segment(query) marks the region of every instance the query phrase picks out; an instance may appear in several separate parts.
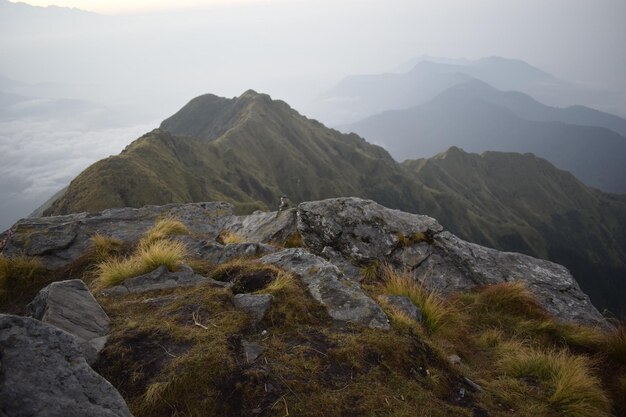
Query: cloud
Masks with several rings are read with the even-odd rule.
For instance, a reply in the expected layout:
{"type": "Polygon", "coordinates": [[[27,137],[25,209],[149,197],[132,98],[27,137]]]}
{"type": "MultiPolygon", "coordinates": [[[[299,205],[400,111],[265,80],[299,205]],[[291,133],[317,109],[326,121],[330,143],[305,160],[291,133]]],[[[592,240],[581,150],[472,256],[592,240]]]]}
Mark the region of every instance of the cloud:
{"type": "Polygon", "coordinates": [[[71,180],[91,164],[110,155],[117,154],[135,139],[157,126],[158,121],[129,127],[92,130],[69,127],[65,124],[52,121],[41,122],[25,120],[0,122],[0,230],[3,230],[20,218],[25,217],[59,190],[68,185],[71,180]]]}

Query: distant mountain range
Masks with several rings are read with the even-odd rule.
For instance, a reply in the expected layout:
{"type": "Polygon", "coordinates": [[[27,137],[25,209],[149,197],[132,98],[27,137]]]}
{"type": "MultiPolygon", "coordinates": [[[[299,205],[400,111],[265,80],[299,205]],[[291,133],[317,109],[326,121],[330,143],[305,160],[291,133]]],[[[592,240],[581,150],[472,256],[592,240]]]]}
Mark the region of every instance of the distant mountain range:
{"type": "Polygon", "coordinates": [[[512,90],[522,92],[554,106],[569,106],[573,104],[582,104],[607,111],[626,115],[624,97],[620,92],[600,91],[566,82],[521,60],[498,57],[489,57],[476,60],[435,58],[424,56],[413,59],[402,65],[394,72],[376,74],[347,76],[331,89],[322,95],[306,109],[306,114],[332,126],[348,124],[385,111],[410,108],[429,101],[450,87],[475,79],[501,90],[512,90]]]}
{"type": "Polygon", "coordinates": [[[504,250],[513,250],[557,261],[569,267],[596,305],[622,314],[626,289],[626,197],[603,193],[585,186],[573,176],[532,155],[492,152],[474,156],[454,147],[434,158],[396,163],[383,148],[370,144],[355,134],[343,134],[302,116],[282,101],[274,101],[269,96],[249,91],[233,100],[210,95],[198,96],[155,130],[136,140],[120,154],[95,163],[72,181],[67,191],[46,210],[46,214],[61,214],[115,207],[213,200],[223,200],[235,203],[238,212],[275,208],[280,195],[287,194],[294,202],[346,195],[370,198],[390,207],[431,215],[452,231],[467,239],[504,250]]]}
{"type": "Polygon", "coordinates": [[[451,146],[458,146],[472,152],[498,151],[531,152],[574,174],[585,183],[605,191],[626,193],[626,136],[626,119],[581,106],[559,108],[543,105],[529,96],[518,92],[503,92],[477,80],[469,80],[446,90],[427,103],[407,109],[384,112],[356,123],[339,127],[343,131],[356,133],[375,143],[381,144],[398,160],[431,156],[451,146]]]}

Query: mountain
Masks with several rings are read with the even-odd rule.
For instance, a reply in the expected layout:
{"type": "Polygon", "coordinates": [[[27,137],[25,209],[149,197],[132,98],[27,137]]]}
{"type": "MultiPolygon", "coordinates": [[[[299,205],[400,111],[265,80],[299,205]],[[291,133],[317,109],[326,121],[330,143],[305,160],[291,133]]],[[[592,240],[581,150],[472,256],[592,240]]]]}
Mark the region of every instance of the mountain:
{"type": "Polygon", "coordinates": [[[472,79],[478,79],[502,89],[526,91],[533,85],[537,84],[545,86],[551,83],[559,83],[554,77],[522,61],[493,57],[474,61],[468,61],[464,64],[448,60],[432,60],[419,58],[402,66],[407,72],[347,76],[329,91],[325,93],[307,109],[307,113],[333,126],[353,122],[384,111],[408,108],[426,102],[452,86],[460,84],[472,79]]]}
{"type": "Polygon", "coordinates": [[[133,142],[120,154],[95,163],[72,181],[68,189],[45,213],[51,215],[118,207],[185,202],[226,201],[233,203],[238,213],[277,207],[279,195],[286,194],[293,202],[349,195],[369,198],[390,207],[432,215],[460,237],[503,250],[512,250],[549,259],[557,258],[570,269],[599,308],[608,308],[617,313],[624,311],[623,299],[626,294],[623,277],[626,272],[626,202],[624,197],[603,193],[585,186],[573,176],[532,155],[493,153],[472,156],[456,148],[434,158],[397,164],[386,151],[354,135],[343,134],[302,116],[283,102],[271,100],[269,96],[249,91],[237,98],[228,100],[207,94],[195,99],[155,130],[133,142]]]}
{"type": "Polygon", "coordinates": [[[333,126],[351,123],[385,111],[410,108],[427,102],[451,87],[472,80],[478,80],[501,90],[512,90],[524,93],[555,106],[570,106],[574,104],[582,104],[626,115],[623,105],[624,98],[617,92],[594,91],[588,88],[567,83],[540,69],[520,60],[497,57],[489,57],[476,60],[456,60],[428,57],[415,58],[399,67],[399,71],[381,74],[353,75],[346,77],[329,91],[323,94],[305,109],[307,114],[333,126]]]}
{"type": "Polygon", "coordinates": [[[586,184],[610,192],[626,193],[626,138],[607,128],[608,126],[626,134],[626,119],[582,107],[560,108],[546,106],[521,93],[500,91],[479,81],[474,80],[450,88],[429,102],[409,109],[385,112],[350,125],[342,126],[342,130],[355,132],[373,142],[383,145],[398,160],[431,156],[451,146],[458,146],[470,152],[496,151],[531,152],[574,174],[586,184]]]}
{"type": "Polygon", "coordinates": [[[569,173],[554,168],[549,162],[529,154],[486,152],[481,155],[467,153],[454,147],[432,158],[406,161],[402,164],[416,176],[426,190],[432,190],[434,206],[421,204],[419,210],[445,220],[444,224],[461,236],[471,236],[473,241],[487,246],[534,255],[560,263],[570,268],[581,286],[598,306],[610,306],[613,311],[625,312],[624,297],[626,293],[626,195],[606,194],[586,186],[569,173]]]}
{"type": "Polygon", "coordinates": [[[269,96],[249,91],[234,99],[226,99],[207,94],[193,100],[175,115],[163,122],[161,128],[149,133],[131,144],[118,156],[110,157],[91,166],[72,182],[64,196],[53,204],[48,213],[57,214],[116,207],[196,201],[221,200],[235,203],[238,210],[274,207],[283,193],[298,202],[308,198],[320,199],[340,195],[358,195],[398,207],[409,208],[416,197],[412,193],[412,182],[384,149],[368,143],[356,135],[346,135],[303,117],[282,101],[272,101],[269,96]]]}

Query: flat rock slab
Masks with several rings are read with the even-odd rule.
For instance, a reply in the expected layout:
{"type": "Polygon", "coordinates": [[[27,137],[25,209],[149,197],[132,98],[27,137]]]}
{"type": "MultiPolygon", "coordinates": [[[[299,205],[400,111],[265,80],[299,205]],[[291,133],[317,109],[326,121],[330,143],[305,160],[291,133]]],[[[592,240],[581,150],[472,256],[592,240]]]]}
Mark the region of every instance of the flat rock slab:
{"type": "Polygon", "coordinates": [[[249,342],[243,339],[241,342],[244,355],[247,363],[252,363],[263,353],[263,348],[258,344],[254,342],[249,342]]]}
{"type": "Polygon", "coordinates": [[[280,212],[263,212],[259,211],[249,215],[243,216],[233,216],[225,227],[226,229],[235,233],[241,236],[250,242],[263,243],[284,243],[287,238],[297,231],[296,226],[296,213],[295,209],[290,209],[280,212]]]}
{"type": "Polygon", "coordinates": [[[269,294],[238,294],[234,296],[234,306],[247,312],[251,315],[254,324],[260,322],[271,305],[273,298],[273,296],[269,294]]]}
{"type": "Polygon", "coordinates": [[[256,257],[275,252],[277,249],[273,246],[261,243],[232,243],[224,245],[216,242],[195,240],[192,236],[184,236],[179,239],[185,244],[192,257],[204,260],[214,264],[218,264],[226,262],[231,259],[242,257],[256,257]]]}
{"type": "Polygon", "coordinates": [[[82,255],[91,245],[90,237],[98,233],[130,243],[135,242],[161,218],[170,217],[178,219],[197,235],[215,239],[226,223],[232,216],[232,205],[222,202],[209,202],[205,203],[173,204],[161,206],[147,206],[140,208],[130,208],[110,209],[97,213],[83,213],[49,217],[22,219],[14,227],[14,235],[7,243],[2,253],[8,256],[15,256],[23,254],[29,256],[38,256],[46,268],[55,269],[68,265],[82,255]]]}
{"type": "Polygon", "coordinates": [[[102,290],[100,294],[104,296],[111,296],[138,293],[182,287],[204,284],[222,288],[227,288],[233,285],[229,283],[217,281],[197,274],[188,266],[183,266],[182,271],[170,272],[166,266],[162,265],[154,270],[146,274],[131,278],[126,279],[122,284],[102,290]]]}
{"type": "Polygon", "coordinates": [[[132,417],[130,412],[122,397],[111,384],[91,369],[85,360],[74,338],[65,332],[35,319],[8,315],[0,315],[0,352],[2,352],[0,372],[0,402],[3,416],[72,417],[132,417]]]}
{"type": "Polygon", "coordinates": [[[293,273],[302,280],[315,300],[325,306],[330,316],[337,320],[361,324],[371,328],[390,329],[389,320],[382,310],[361,288],[358,283],[345,278],[336,266],[322,258],[313,254],[302,248],[292,248],[262,257],[260,261],[267,264],[271,264],[293,273]]]}
{"type": "Polygon", "coordinates": [[[42,289],[28,306],[32,316],[37,319],[54,326],[71,334],[77,338],[86,358],[89,363],[95,362],[97,355],[104,346],[109,330],[110,319],[80,279],[55,282],[42,289]]]}

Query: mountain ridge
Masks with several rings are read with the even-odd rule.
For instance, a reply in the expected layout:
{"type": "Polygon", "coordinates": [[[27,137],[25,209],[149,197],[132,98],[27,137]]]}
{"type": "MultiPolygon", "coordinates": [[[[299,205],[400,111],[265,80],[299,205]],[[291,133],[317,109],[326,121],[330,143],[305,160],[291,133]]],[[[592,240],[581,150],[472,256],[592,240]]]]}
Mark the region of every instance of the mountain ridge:
{"type": "MultiPolygon", "coordinates": [[[[208,125],[210,134],[205,137],[177,135],[158,129],[135,141],[120,154],[95,163],[72,181],[67,192],[45,212],[50,215],[118,207],[214,200],[233,203],[238,214],[276,207],[280,195],[286,194],[295,202],[351,195],[374,200],[389,207],[432,215],[463,238],[504,250],[513,250],[549,259],[556,257],[573,271],[575,277],[599,305],[617,311],[622,308],[619,297],[626,292],[626,283],[618,277],[626,270],[626,256],[623,244],[611,240],[605,224],[615,228],[615,236],[625,236],[626,199],[591,189],[572,176],[531,155],[489,153],[485,156],[469,155],[455,147],[437,158],[398,165],[383,148],[368,143],[357,135],[343,134],[304,117],[283,102],[276,102],[258,94],[259,103],[252,99],[253,108],[242,107],[237,113],[239,122],[217,138],[212,137],[213,121],[190,116],[196,125],[184,127],[201,133],[208,125]],[[564,240],[573,242],[574,251],[563,251],[564,234],[556,232],[560,229],[578,231],[564,240]],[[561,203],[555,202],[558,189],[570,189],[572,194],[561,203]],[[606,269],[606,275],[595,284],[592,271],[606,269]],[[523,183],[524,171],[540,173],[523,183]],[[508,195],[523,185],[525,192],[512,196],[508,195]],[[587,212],[595,216],[589,221],[580,218],[587,212]],[[509,169],[512,164],[520,165],[517,171],[509,169]],[[486,157],[493,160],[489,165],[482,162],[486,157]],[[501,178],[491,178],[496,170],[501,178]]],[[[233,102],[226,99],[223,105],[232,106],[233,102]]]]}

